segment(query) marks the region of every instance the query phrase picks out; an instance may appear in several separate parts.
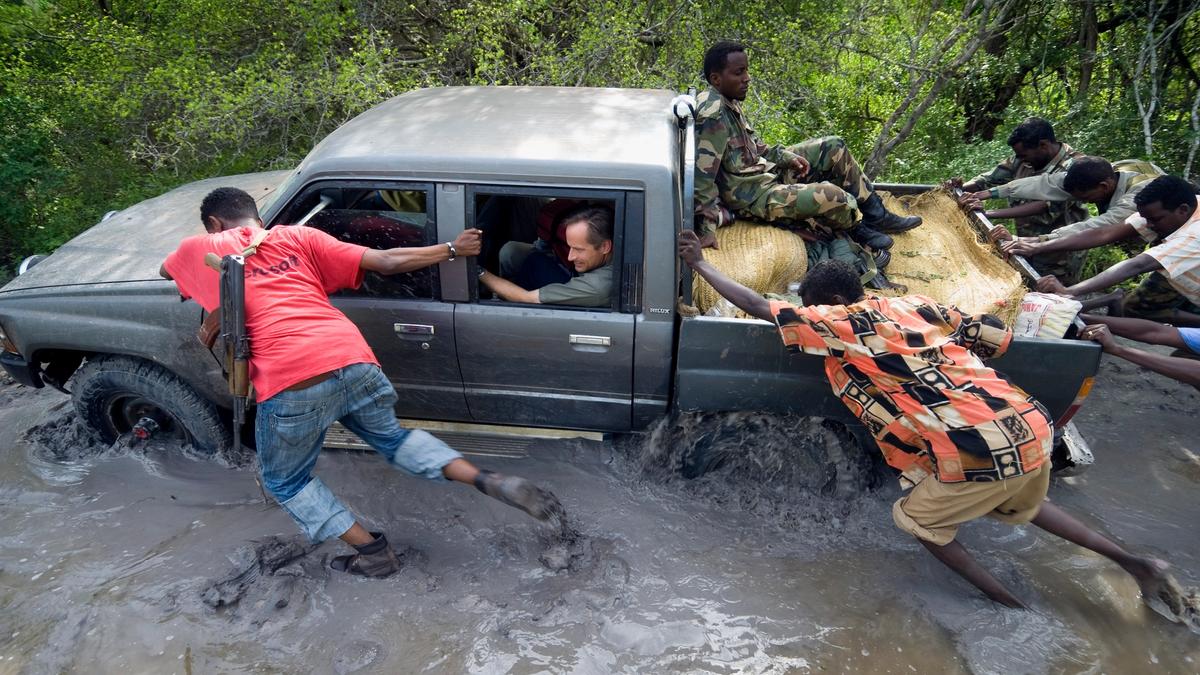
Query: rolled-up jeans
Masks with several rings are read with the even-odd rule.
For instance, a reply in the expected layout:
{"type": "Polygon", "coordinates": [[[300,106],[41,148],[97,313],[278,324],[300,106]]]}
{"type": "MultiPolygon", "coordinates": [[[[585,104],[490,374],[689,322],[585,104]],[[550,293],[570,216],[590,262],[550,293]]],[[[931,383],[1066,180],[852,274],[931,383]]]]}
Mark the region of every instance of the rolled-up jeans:
{"type": "Polygon", "coordinates": [[[336,421],[363,439],[394,467],[411,475],[436,480],[445,480],[441,469],[462,455],[425,431],[401,428],[395,416],[396,392],[379,367],[373,364],[361,363],[335,370],[330,378],[302,390],[281,392],[258,404],[256,422],[256,442],[264,486],[297,523],[312,542],[319,542],[344,534],[355,522],[355,518],[320,479],[310,475],[329,427],[336,421]]]}

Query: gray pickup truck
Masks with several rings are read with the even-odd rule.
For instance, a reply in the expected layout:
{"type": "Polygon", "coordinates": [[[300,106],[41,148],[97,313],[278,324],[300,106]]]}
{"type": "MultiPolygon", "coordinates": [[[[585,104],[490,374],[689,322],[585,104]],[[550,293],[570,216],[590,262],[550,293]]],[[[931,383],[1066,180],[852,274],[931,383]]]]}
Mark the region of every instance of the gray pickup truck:
{"type": "MultiPolygon", "coordinates": [[[[618,433],[641,432],[666,415],[746,411],[823,417],[863,438],[862,428],[830,391],[820,357],[786,354],[772,325],[761,321],[679,315],[676,301],[691,291],[675,252],[677,232],[690,225],[692,126],[686,103],[667,90],[466,87],[419,90],[394,98],[358,116],[322,140],[296,169],[211,179],[190,184],[110,215],[0,288],[1,363],[11,376],[27,386],[69,388],[80,416],[110,441],[147,419],[205,452],[227,444],[229,400],[219,359],[194,339],[204,312],[158,275],[159,265],[184,237],[203,232],[198,216],[199,200],[215,186],[234,185],[255,195],[267,226],[303,222],[345,240],[380,248],[449,242],[466,227],[480,227],[486,231],[485,249],[478,258],[453,260],[422,271],[385,277],[369,273],[361,288],[336,295],[334,303],[360,327],[399,393],[398,417],[421,420],[618,433]],[[615,212],[614,286],[609,306],[601,308],[514,304],[490,298],[477,281],[478,265],[496,271],[500,244],[536,238],[539,210],[550,200],[566,198],[606,204],[615,212]]],[[[1081,404],[1099,364],[1100,350],[1096,344],[1071,340],[1019,339],[995,365],[1045,404],[1062,426],[1081,404]]],[[[696,455],[689,470],[696,473],[712,462],[696,455]]],[[[920,191],[922,186],[885,186],[895,192],[920,191]]]]}

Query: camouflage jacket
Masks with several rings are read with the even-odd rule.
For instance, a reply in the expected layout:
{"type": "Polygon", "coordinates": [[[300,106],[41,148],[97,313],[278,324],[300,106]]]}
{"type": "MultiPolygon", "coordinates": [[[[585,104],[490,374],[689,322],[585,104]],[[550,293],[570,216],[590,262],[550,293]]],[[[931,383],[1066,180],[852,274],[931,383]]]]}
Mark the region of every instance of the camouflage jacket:
{"type": "MultiPolygon", "coordinates": [[[[1161,169],[1152,163],[1134,160],[1123,160],[1114,163],[1118,178],[1113,194],[1107,203],[1098,205],[1099,215],[1068,225],[1057,228],[1044,237],[1052,239],[1071,235],[1091,229],[1122,223],[1137,212],[1134,198],[1149,182],[1163,173],[1161,169]]],[[[1073,196],[1062,188],[1066,172],[1051,174],[1041,174],[1013,181],[997,188],[991,188],[993,197],[1014,198],[1028,200],[1038,199],[1055,202],[1073,201],[1073,196]]]]}
{"type": "MultiPolygon", "coordinates": [[[[1072,161],[1086,155],[1063,142],[1055,157],[1039,170],[1027,163],[1019,161],[1015,155],[1000,163],[989,172],[981,174],[971,179],[968,183],[974,183],[979,190],[1002,186],[1014,180],[1045,174],[1064,173],[1072,161]]],[[[1021,218],[1019,232],[1026,229],[1042,234],[1055,228],[1088,219],[1087,209],[1081,204],[1069,201],[1063,202],[1050,201],[1046,212],[1021,218]]],[[[1028,200],[1014,199],[1009,202],[1014,206],[1028,200]]]]}
{"type": "Polygon", "coordinates": [[[702,236],[734,221],[734,211],[743,209],[760,197],[762,193],[780,182],[778,177],[797,156],[780,145],[768,146],[760,140],[745,118],[740,103],[727,99],[711,87],[697,96],[695,183],[695,229],[702,236]]]}

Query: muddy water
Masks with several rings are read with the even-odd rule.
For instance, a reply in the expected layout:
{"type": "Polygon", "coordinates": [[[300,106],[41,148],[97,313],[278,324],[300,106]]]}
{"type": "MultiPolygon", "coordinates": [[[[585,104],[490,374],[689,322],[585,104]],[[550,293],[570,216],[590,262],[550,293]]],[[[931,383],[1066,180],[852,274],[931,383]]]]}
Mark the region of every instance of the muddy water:
{"type": "MultiPolygon", "coordinates": [[[[890,524],[890,485],[854,501],[800,496],[778,487],[779,480],[818,485],[747,443],[757,469],[729,465],[696,481],[675,480],[655,470],[664,448],[637,449],[576,441],[544,441],[524,460],[480,460],[488,468],[520,472],[554,489],[570,513],[566,527],[542,525],[469,489],[401,478],[370,455],[335,451],[322,455],[317,471],[370,525],[386,530],[404,560],[404,570],[388,580],[363,580],[326,572],[329,557],[345,552],[337,542],[308,547],[279,508],[263,505],[250,472],[191,459],[173,447],[113,449],[96,446],[74,428],[64,396],[0,386],[0,673],[419,672],[537,673],[802,672],[965,673],[1198,672],[1200,639],[1143,608],[1134,584],[1103,559],[1032,530],[981,522],[963,529],[962,541],[1034,608],[1029,613],[998,609],[946,572],[890,524]]],[[[1200,583],[1200,452],[1196,394],[1122,364],[1109,365],[1080,422],[1100,461],[1083,477],[1056,482],[1051,497],[1106,533],[1171,560],[1185,585],[1200,583]]]]}

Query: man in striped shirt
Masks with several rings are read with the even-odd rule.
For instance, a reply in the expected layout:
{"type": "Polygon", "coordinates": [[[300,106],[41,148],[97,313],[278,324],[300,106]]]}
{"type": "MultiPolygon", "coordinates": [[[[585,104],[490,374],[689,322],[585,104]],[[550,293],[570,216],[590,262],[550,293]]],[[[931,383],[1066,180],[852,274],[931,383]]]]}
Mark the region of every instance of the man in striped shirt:
{"type": "Polygon", "coordinates": [[[1044,292],[1075,296],[1103,290],[1147,272],[1152,272],[1124,302],[1128,313],[1181,326],[1200,327],[1200,212],[1195,187],[1180,177],[1162,176],[1151,181],[1134,197],[1138,213],[1125,221],[1126,230],[1131,228],[1144,238],[1157,243],[1144,252],[1109,268],[1086,281],[1067,287],[1052,275],[1038,280],[1038,289],[1044,292]]]}

